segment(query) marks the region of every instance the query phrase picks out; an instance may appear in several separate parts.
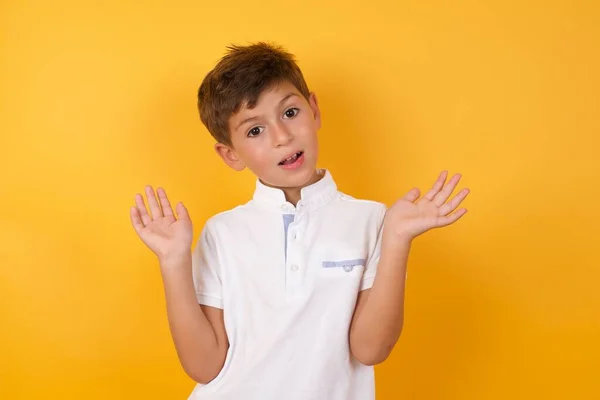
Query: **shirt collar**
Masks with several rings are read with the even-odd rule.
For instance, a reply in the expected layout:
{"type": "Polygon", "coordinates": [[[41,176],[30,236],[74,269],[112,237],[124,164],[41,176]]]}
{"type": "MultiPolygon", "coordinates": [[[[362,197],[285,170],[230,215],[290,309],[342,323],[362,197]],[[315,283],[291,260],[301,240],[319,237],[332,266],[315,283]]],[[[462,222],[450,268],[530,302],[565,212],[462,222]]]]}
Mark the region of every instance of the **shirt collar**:
{"type": "MultiPolygon", "coordinates": [[[[337,187],[329,171],[325,169],[321,169],[317,172],[324,177],[314,183],[301,189],[301,198],[297,205],[299,208],[304,207],[311,210],[318,208],[333,199],[337,193],[337,187]]],[[[254,202],[273,210],[285,213],[293,213],[297,210],[291,203],[287,202],[283,190],[267,186],[258,179],[256,181],[256,187],[253,198],[254,202]]]]}

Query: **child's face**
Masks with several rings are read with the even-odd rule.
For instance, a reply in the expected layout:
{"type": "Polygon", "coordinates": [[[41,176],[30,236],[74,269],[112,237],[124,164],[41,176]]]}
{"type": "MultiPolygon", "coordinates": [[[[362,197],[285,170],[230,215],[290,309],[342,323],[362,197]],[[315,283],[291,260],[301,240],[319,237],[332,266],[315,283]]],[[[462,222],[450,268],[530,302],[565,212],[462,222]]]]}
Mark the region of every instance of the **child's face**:
{"type": "Polygon", "coordinates": [[[251,109],[243,107],[229,119],[229,127],[231,134],[232,147],[221,144],[215,145],[217,152],[229,166],[237,170],[243,170],[246,166],[267,185],[282,188],[296,188],[305,186],[314,180],[318,155],[318,147],[317,132],[321,125],[321,121],[316,96],[311,93],[308,102],[291,83],[285,82],[261,94],[255,107],[251,109]]]}

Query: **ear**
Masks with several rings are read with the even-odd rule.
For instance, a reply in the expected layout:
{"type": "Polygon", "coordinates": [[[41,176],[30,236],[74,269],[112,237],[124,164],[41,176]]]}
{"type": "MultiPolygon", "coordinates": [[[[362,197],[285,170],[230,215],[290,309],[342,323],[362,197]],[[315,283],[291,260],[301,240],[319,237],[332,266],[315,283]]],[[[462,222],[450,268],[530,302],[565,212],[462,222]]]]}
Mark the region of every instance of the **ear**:
{"type": "Polygon", "coordinates": [[[321,115],[320,110],[319,108],[316,94],[313,92],[311,92],[309,98],[309,104],[311,109],[313,113],[314,118],[317,125],[317,129],[321,129],[321,115]]]}
{"type": "Polygon", "coordinates": [[[217,153],[228,166],[237,171],[241,171],[245,169],[245,165],[238,157],[236,153],[233,148],[224,144],[220,143],[215,143],[214,148],[217,153]]]}

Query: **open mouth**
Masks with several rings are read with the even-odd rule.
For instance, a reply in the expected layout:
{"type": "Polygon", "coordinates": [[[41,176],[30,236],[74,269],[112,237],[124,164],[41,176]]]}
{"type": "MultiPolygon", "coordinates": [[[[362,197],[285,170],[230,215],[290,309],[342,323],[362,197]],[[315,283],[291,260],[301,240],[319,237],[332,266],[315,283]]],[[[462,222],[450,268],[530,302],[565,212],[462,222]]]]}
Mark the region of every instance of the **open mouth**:
{"type": "Polygon", "coordinates": [[[302,156],[303,152],[304,151],[299,151],[288,158],[283,160],[278,164],[281,165],[289,165],[294,163],[295,162],[302,156]]]}

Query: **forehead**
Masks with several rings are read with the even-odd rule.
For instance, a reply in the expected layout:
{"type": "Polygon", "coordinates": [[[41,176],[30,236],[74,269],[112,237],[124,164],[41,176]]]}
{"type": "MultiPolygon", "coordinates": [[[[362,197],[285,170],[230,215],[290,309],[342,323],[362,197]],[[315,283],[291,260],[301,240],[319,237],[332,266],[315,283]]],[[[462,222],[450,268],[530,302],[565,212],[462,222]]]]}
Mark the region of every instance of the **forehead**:
{"type": "Polygon", "coordinates": [[[293,84],[287,81],[276,83],[262,91],[253,107],[249,107],[246,102],[243,102],[238,113],[245,111],[251,111],[266,108],[266,109],[278,106],[282,99],[292,93],[300,96],[300,93],[293,84]]]}

